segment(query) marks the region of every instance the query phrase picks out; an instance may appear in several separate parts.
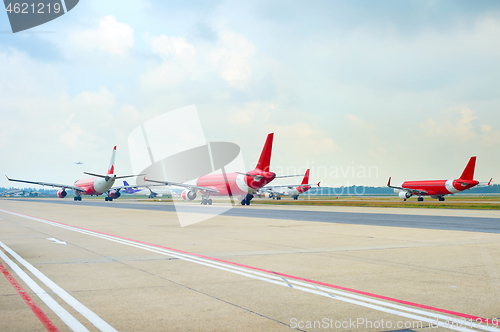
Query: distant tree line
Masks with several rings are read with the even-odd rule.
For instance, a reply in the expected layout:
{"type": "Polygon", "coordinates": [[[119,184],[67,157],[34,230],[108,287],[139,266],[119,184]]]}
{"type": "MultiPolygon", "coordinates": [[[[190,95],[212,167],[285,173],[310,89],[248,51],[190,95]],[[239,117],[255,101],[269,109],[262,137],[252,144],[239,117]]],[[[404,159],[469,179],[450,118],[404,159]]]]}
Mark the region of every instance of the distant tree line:
{"type": "MultiPolygon", "coordinates": [[[[389,195],[394,194],[393,189],[386,187],[355,186],[351,186],[347,187],[340,187],[336,188],[332,187],[327,187],[311,188],[306,194],[313,195],[334,195],[332,196],[340,195],[338,196],[347,195],[389,195]]],[[[457,194],[467,195],[484,194],[493,194],[497,193],[500,194],[500,184],[495,184],[489,186],[472,188],[457,194]]]]}

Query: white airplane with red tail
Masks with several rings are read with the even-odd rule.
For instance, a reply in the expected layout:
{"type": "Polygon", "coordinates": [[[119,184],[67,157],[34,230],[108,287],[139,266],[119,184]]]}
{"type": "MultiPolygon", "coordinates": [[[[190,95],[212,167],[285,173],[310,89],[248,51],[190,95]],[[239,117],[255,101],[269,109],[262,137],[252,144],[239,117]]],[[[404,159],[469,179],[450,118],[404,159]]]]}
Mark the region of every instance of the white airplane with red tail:
{"type": "Polygon", "coordinates": [[[106,174],[107,175],[103,175],[85,172],[84,173],[93,177],[90,178],[76,181],[73,185],[68,185],[44,182],[29,181],[23,180],[11,179],[6,174],[7,180],[12,181],[61,188],[56,195],[60,198],[64,198],[68,195],[66,189],[71,189],[75,194],[74,201],[81,201],[81,195],[99,196],[107,192],[106,201],[111,201],[121,196],[120,190],[127,188],[135,188],[138,186],[127,186],[113,187],[115,180],[122,178],[133,177],[137,175],[120,176],[114,175],[114,166],[116,151],[116,145],[113,149],[110,165],[106,174]]]}
{"type": "Polygon", "coordinates": [[[199,192],[202,196],[201,205],[211,205],[212,201],[211,196],[235,196],[240,200],[242,205],[249,205],[256,192],[276,178],[293,177],[298,175],[282,176],[277,176],[276,173],[270,171],[270,166],[273,138],[273,132],[268,135],[255,170],[247,172],[238,172],[218,174],[211,174],[202,176],[195,180],[195,184],[179,183],[175,182],[154,180],[145,178],[146,182],[160,183],[165,185],[174,186],[178,186],[186,188],[181,195],[182,199],[186,201],[190,201],[195,200],[199,192]]]}
{"type": "Polygon", "coordinates": [[[299,195],[306,192],[314,185],[320,186],[320,181],[316,184],[309,184],[309,176],[310,170],[308,168],[300,185],[294,184],[296,185],[285,185],[269,186],[263,187],[260,191],[264,197],[269,198],[278,199],[276,200],[281,200],[281,196],[289,196],[296,200],[298,199],[299,195]]]}

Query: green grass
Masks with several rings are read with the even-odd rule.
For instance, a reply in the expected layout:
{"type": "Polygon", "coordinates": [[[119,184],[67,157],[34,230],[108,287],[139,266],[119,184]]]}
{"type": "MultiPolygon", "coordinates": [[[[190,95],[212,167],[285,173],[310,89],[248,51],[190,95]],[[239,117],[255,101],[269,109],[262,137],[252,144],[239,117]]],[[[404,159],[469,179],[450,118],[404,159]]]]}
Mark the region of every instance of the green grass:
{"type": "MultiPolygon", "coordinates": [[[[485,210],[500,210],[500,196],[464,196],[458,195],[446,197],[446,201],[440,202],[429,197],[425,197],[423,202],[418,202],[414,197],[405,202],[397,197],[391,196],[327,196],[314,196],[308,197],[304,194],[296,201],[287,197],[280,200],[276,200],[261,198],[254,198],[251,204],[274,205],[322,206],[372,207],[401,208],[418,208],[441,209],[462,209],[485,210]]],[[[163,198],[149,199],[142,196],[123,196],[117,201],[134,201],[145,202],[168,203],[173,203],[172,198],[163,198]]],[[[31,199],[42,199],[50,197],[22,197],[28,200],[31,199]]],[[[96,199],[104,200],[103,196],[99,197],[87,198],[85,199],[96,199]]],[[[214,204],[220,203],[214,196],[214,204]]],[[[5,197],[1,199],[10,199],[5,197]]]]}
{"type": "Polygon", "coordinates": [[[500,201],[497,197],[497,201],[487,200],[489,202],[482,202],[477,199],[475,201],[465,202],[462,200],[459,202],[448,201],[442,202],[432,200],[427,202],[410,201],[405,202],[397,199],[392,200],[387,198],[384,199],[380,198],[371,199],[373,198],[341,199],[333,199],[319,200],[315,199],[309,200],[299,200],[296,201],[283,199],[278,201],[276,200],[267,200],[259,199],[251,201],[254,204],[277,205],[293,205],[316,206],[336,206],[369,207],[382,207],[413,208],[449,209],[467,209],[490,210],[500,210],[500,201]]]}

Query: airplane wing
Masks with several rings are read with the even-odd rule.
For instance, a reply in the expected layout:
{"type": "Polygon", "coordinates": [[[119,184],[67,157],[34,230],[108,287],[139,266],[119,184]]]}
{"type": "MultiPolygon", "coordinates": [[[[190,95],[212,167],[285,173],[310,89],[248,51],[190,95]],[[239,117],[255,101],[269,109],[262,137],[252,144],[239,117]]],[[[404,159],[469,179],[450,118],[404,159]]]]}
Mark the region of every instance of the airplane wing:
{"type": "Polygon", "coordinates": [[[290,189],[297,188],[295,187],[302,186],[312,186],[317,185],[319,187],[320,182],[313,184],[303,184],[285,185],[281,185],[267,186],[263,188],[275,188],[286,187],[290,189]]]}
{"type": "MultiPolygon", "coordinates": [[[[251,177],[252,177],[256,180],[254,181],[259,181],[263,178],[262,177],[261,175],[256,175],[243,172],[235,172],[238,174],[245,175],[251,177]]],[[[300,174],[298,175],[293,175],[277,176],[274,178],[278,178],[295,177],[303,177],[304,175],[305,174],[300,174]]]]}
{"type": "Polygon", "coordinates": [[[131,185],[126,185],[122,186],[118,186],[112,187],[108,190],[116,190],[118,191],[124,189],[138,189],[139,187],[143,187],[145,186],[131,185]]]}
{"type": "Polygon", "coordinates": [[[131,177],[135,177],[145,175],[143,174],[133,175],[121,176],[117,176],[113,174],[104,175],[93,173],[87,172],[83,172],[84,174],[92,176],[99,177],[103,178],[108,179],[112,177],[116,178],[114,179],[119,179],[131,177]]]}
{"type": "Polygon", "coordinates": [[[52,183],[44,182],[28,181],[24,180],[12,179],[5,175],[8,180],[10,181],[26,183],[52,187],[59,187],[65,189],[70,189],[75,191],[76,192],[85,192],[85,190],[79,187],[68,185],[52,183]]]}
{"type": "Polygon", "coordinates": [[[183,187],[188,189],[201,190],[207,192],[215,193],[219,193],[219,190],[213,188],[198,186],[189,184],[181,183],[166,181],[160,181],[147,179],[143,179],[147,182],[161,183],[161,184],[169,186],[176,186],[183,187]]]}
{"type": "Polygon", "coordinates": [[[392,186],[390,185],[391,177],[390,177],[388,182],[387,187],[395,189],[399,189],[413,194],[429,194],[429,192],[425,190],[418,189],[402,188],[404,187],[392,186]]]}
{"type": "Polygon", "coordinates": [[[492,178],[488,181],[490,182],[479,182],[479,184],[475,187],[486,187],[491,185],[492,179],[492,178]]]}
{"type": "Polygon", "coordinates": [[[300,174],[296,175],[290,175],[276,176],[276,178],[281,178],[296,177],[302,177],[306,174],[300,174]]]}
{"type": "Polygon", "coordinates": [[[283,194],[281,193],[276,191],[269,187],[264,187],[260,189],[259,189],[258,193],[261,194],[267,193],[272,194],[276,196],[283,194]]]}
{"type": "Polygon", "coordinates": [[[110,190],[115,190],[119,191],[125,189],[136,189],[145,188],[150,190],[151,191],[150,187],[161,187],[166,185],[164,184],[153,184],[149,185],[130,185],[116,186],[109,189],[110,190]]]}

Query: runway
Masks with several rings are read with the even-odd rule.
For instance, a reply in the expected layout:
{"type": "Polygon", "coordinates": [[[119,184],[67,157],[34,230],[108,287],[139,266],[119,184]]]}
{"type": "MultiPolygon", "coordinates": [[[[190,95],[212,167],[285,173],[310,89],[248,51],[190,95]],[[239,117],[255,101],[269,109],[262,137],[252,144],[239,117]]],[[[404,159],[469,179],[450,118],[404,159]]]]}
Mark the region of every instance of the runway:
{"type": "MultiPolygon", "coordinates": [[[[500,214],[496,211],[489,211],[491,217],[468,217],[433,215],[396,214],[391,214],[380,212],[390,210],[386,208],[377,209],[377,213],[323,211],[314,207],[298,206],[294,208],[286,206],[237,206],[227,211],[222,211],[217,204],[210,206],[203,206],[193,203],[182,209],[186,212],[213,215],[222,215],[227,216],[306,221],[360,225],[385,226],[443,230],[495,233],[500,233],[500,214]]],[[[68,200],[31,199],[35,202],[69,205],[73,206],[76,204],[91,207],[109,207],[113,208],[171,212],[176,212],[174,203],[121,201],[107,202],[100,200],[86,200],[79,202],[68,200]]],[[[357,210],[369,209],[361,207],[357,210]]]]}
{"type": "MultiPolygon", "coordinates": [[[[495,318],[500,307],[500,236],[493,222],[500,218],[464,218],[467,221],[481,224],[480,231],[431,229],[433,222],[441,228],[457,226],[443,216],[304,211],[304,206],[290,208],[285,220],[282,210],[268,207],[241,207],[189,227],[180,227],[170,204],[86,201],[62,204],[54,201],[0,200],[0,262],[13,278],[0,278],[0,331],[48,330],[10,281],[14,278],[58,331],[497,331],[495,318]],[[300,220],[298,211],[312,213],[319,220],[300,220]],[[423,219],[425,223],[411,229],[405,220],[423,219]],[[325,214],[334,213],[333,220],[327,220],[325,214]],[[42,300],[35,284],[42,288],[42,300]]],[[[193,206],[193,213],[200,213],[200,207],[193,206]]]]}

